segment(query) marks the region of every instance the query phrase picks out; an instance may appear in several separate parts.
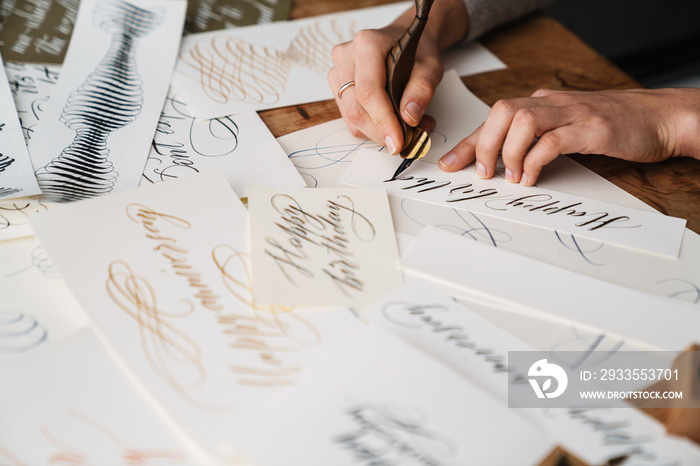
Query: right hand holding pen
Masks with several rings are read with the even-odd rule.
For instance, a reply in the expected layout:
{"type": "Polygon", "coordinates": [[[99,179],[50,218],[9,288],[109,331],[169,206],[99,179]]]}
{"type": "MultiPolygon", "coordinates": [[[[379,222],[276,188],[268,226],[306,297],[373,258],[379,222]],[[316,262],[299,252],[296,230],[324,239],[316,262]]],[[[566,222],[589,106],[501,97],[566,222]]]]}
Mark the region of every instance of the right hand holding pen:
{"type": "MultiPolygon", "coordinates": [[[[385,60],[388,53],[406,29],[393,25],[379,30],[363,30],[357,33],[352,41],[335,46],[332,51],[332,57],[335,65],[328,74],[328,80],[331,88],[335,93],[336,102],[343,118],[351,133],[357,137],[366,137],[384,146],[393,154],[398,153],[403,145],[403,137],[400,125],[396,118],[388,95],[385,90],[386,80],[385,60]],[[339,97],[338,92],[343,85],[353,81],[355,86],[346,86],[339,97]]],[[[415,64],[400,105],[402,119],[411,126],[415,126],[420,122],[437,86],[442,78],[443,70],[435,40],[424,34],[417,51],[415,64]]]]}
{"type": "MultiPolygon", "coordinates": [[[[387,147],[390,153],[397,154],[403,146],[403,135],[386,90],[386,56],[411,23],[415,15],[415,9],[411,8],[385,28],[359,31],[352,41],[336,45],[332,51],[334,66],[328,74],[328,81],[333,92],[340,112],[351,133],[357,137],[365,137],[387,147]]],[[[431,118],[423,119],[425,110],[432,99],[435,91],[443,76],[443,67],[439,55],[440,51],[458,41],[465,35],[469,23],[466,8],[462,0],[441,0],[433,4],[429,19],[417,49],[414,67],[400,103],[400,115],[409,126],[420,126],[427,131],[432,130],[436,121],[431,118]]]]}

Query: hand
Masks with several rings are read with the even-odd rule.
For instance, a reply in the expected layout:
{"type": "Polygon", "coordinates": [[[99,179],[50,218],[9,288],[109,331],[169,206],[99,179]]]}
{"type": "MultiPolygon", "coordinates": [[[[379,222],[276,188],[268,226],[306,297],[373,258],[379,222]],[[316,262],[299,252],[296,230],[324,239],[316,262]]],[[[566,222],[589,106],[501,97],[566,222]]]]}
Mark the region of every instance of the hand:
{"type": "Polygon", "coordinates": [[[491,178],[495,172],[497,158],[501,152],[506,171],[506,180],[528,186],[534,185],[543,167],[561,154],[577,153],[586,154],[604,154],[611,157],[640,162],[657,162],[671,157],[685,155],[700,159],[700,89],[674,89],[585,92],[566,92],[542,89],[534,93],[531,97],[498,101],[491,110],[485,122],[439,161],[439,166],[446,171],[456,171],[476,160],[476,175],[485,178],[491,178]]]}
{"type": "MultiPolygon", "coordinates": [[[[405,31],[415,16],[415,10],[411,8],[393,23],[383,29],[359,31],[352,41],[335,46],[331,52],[335,67],[328,73],[328,81],[333,91],[340,113],[353,136],[368,138],[386,147],[392,155],[398,153],[403,146],[403,135],[389,98],[385,90],[386,81],[385,60],[387,54],[405,31]],[[342,85],[354,80],[355,85],[346,89],[339,98],[337,94],[342,85]]],[[[440,50],[457,41],[464,35],[468,23],[465,8],[462,0],[440,1],[434,3],[431,12],[416,53],[416,61],[400,104],[400,112],[403,120],[410,126],[415,126],[422,122],[425,110],[432,99],[436,88],[442,78],[443,67],[439,57],[440,50]],[[446,26],[454,21],[462,21],[461,27],[447,30],[446,26]]],[[[434,125],[434,120],[428,119],[422,127],[434,125]]]]}

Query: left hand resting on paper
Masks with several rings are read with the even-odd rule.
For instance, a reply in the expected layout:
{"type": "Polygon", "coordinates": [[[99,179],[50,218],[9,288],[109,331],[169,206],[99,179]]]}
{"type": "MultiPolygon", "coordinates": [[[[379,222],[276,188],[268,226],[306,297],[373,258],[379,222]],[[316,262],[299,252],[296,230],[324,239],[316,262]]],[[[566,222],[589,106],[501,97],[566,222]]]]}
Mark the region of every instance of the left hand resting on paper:
{"type": "Polygon", "coordinates": [[[501,151],[506,171],[506,180],[528,186],[533,186],[543,167],[561,154],[577,153],[586,154],[604,154],[611,157],[640,162],[655,162],[678,156],[690,156],[700,160],[700,89],[676,89],[605,91],[595,92],[567,92],[542,89],[535,92],[531,97],[497,101],[484,123],[440,160],[439,165],[443,170],[451,172],[461,169],[476,160],[476,176],[488,179],[495,173],[497,159],[501,151]]]}

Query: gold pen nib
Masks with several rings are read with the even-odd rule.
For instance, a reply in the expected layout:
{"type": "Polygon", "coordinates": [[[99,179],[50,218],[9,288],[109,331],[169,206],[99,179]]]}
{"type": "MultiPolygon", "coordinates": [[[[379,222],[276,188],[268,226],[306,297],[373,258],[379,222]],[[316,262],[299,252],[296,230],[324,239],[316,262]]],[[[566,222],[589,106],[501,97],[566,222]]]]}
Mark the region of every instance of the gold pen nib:
{"type": "Polygon", "coordinates": [[[402,172],[408,168],[413,161],[421,158],[428,153],[431,146],[431,140],[427,132],[420,128],[412,127],[408,127],[405,144],[401,152],[402,162],[390,181],[395,180],[402,172]]]}

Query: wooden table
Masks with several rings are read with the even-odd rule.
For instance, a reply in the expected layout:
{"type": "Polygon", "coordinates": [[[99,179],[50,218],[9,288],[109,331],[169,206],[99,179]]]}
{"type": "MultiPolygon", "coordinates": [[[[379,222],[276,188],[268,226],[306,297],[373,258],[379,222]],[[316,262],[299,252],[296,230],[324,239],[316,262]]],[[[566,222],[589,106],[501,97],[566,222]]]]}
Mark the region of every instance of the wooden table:
{"type": "MultiPolygon", "coordinates": [[[[508,65],[507,69],[463,78],[464,83],[487,104],[492,105],[499,99],[528,96],[540,88],[571,90],[593,90],[637,88],[642,86],[585,44],[572,33],[551,18],[543,14],[535,14],[499,28],[479,40],[508,65]]],[[[577,161],[663,213],[688,219],[688,228],[700,234],[700,161],[684,157],[653,164],[641,164],[601,156],[573,155],[577,161]]],[[[261,116],[274,135],[278,136],[341,117],[333,100],[260,112],[261,116]]],[[[341,2],[325,0],[296,0],[291,15],[293,19],[394,2],[390,0],[354,0],[341,2]]]]}

